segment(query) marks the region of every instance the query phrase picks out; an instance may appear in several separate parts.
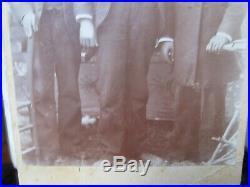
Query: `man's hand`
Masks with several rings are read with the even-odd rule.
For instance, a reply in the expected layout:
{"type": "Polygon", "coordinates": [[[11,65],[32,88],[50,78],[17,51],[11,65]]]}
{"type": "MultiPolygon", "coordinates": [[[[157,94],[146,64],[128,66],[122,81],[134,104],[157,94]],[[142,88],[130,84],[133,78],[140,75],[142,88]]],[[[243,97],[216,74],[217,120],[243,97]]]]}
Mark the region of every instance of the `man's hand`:
{"type": "Polygon", "coordinates": [[[22,23],[25,33],[28,38],[31,38],[33,34],[34,31],[35,33],[38,29],[38,27],[36,21],[35,14],[32,12],[31,12],[27,14],[23,17],[22,23]]]}
{"type": "Polygon", "coordinates": [[[165,62],[169,63],[173,63],[174,61],[173,57],[174,53],[173,55],[174,50],[173,41],[165,41],[167,42],[163,42],[161,45],[161,57],[165,62]]]}
{"type": "Polygon", "coordinates": [[[91,20],[87,19],[83,19],[80,23],[80,42],[83,47],[88,49],[89,48],[96,47],[97,45],[96,36],[94,26],[91,20]]]}
{"type": "Polygon", "coordinates": [[[219,54],[224,46],[225,45],[231,42],[230,41],[227,37],[226,37],[222,35],[216,35],[212,37],[206,48],[207,51],[212,53],[216,53],[219,54]]]}

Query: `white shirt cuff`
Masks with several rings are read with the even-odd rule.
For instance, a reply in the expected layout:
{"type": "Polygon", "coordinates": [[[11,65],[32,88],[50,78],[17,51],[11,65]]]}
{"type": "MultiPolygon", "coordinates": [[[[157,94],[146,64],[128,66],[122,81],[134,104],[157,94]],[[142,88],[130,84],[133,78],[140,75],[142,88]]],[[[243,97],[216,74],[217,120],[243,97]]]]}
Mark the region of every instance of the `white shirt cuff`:
{"type": "Polygon", "coordinates": [[[159,39],[156,43],[155,48],[157,48],[158,47],[160,43],[165,42],[173,42],[174,41],[173,38],[167,37],[163,37],[159,39]]]}
{"type": "Polygon", "coordinates": [[[232,38],[230,35],[224,32],[217,32],[218,33],[215,35],[220,35],[225,37],[230,41],[228,42],[232,42],[233,39],[232,38]]]}
{"type": "Polygon", "coordinates": [[[76,21],[78,21],[82,19],[88,19],[92,20],[93,18],[91,15],[87,14],[78,14],[80,15],[76,15],[76,21]]]}

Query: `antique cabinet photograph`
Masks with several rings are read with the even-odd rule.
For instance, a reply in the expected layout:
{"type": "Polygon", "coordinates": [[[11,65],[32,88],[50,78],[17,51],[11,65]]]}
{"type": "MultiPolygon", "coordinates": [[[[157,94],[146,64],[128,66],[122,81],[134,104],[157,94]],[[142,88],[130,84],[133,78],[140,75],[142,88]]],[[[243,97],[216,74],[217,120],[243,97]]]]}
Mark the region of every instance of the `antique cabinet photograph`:
{"type": "Polygon", "coordinates": [[[248,3],[224,2],[107,2],[11,2],[5,4],[5,49],[10,52],[4,52],[3,65],[6,71],[6,91],[11,85],[12,99],[9,94],[4,99],[13,101],[16,121],[14,128],[22,163],[29,166],[43,166],[102,167],[104,172],[112,172],[112,167],[124,165],[128,172],[138,172],[142,176],[147,174],[151,167],[160,167],[233,166],[241,162],[246,126],[246,114],[241,115],[244,110],[247,114],[247,98],[248,18],[248,3]]]}

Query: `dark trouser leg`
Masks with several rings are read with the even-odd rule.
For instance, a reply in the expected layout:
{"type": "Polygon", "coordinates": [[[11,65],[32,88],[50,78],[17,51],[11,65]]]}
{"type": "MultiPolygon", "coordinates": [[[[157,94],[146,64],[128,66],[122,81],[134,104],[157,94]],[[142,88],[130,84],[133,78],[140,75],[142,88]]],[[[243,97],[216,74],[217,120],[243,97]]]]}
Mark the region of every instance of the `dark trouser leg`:
{"type": "Polygon", "coordinates": [[[99,65],[99,79],[98,86],[100,101],[100,109],[99,132],[101,142],[107,147],[107,151],[116,154],[120,152],[124,136],[124,131],[126,124],[124,113],[126,84],[125,85],[126,77],[127,51],[127,24],[126,26],[127,18],[127,8],[129,3],[114,3],[108,16],[101,26],[98,31],[99,41],[99,45],[97,57],[97,61],[99,65]]]}
{"type": "MultiPolygon", "coordinates": [[[[56,24],[54,28],[54,40],[56,61],[55,62],[58,87],[58,121],[59,127],[60,147],[62,154],[66,156],[71,155],[76,155],[80,148],[81,142],[80,143],[81,133],[81,106],[79,88],[78,79],[80,64],[80,45],[77,43],[73,43],[78,39],[72,40],[73,37],[78,38],[78,33],[68,33],[67,27],[73,27],[73,25],[66,25],[63,17],[59,17],[55,20],[56,24]],[[76,35],[69,35],[74,34],[76,35]]],[[[74,24],[74,20],[72,20],[71,24],[74,24]]]]}
{"type": "Polygon", "coordinates": [[[225,85],[216,86],[218,85],[214,86],[210,86],[206,88],[204,88],[202,92],[203,92],[202,97],[203,97],[202,110],[202,125],[207,126],[207,130],[208,130],[212,133],[211,136],[217,137],[222,136],[223,133],[225,129],[225,102],[227,90],[227,86],[225,85]],[[206,122],[209,121],[210,123],[206,122]]]}
{"type": "Polygon", "coordinates": [[[40,146],[41,150],[46,148],[46,154],[50,154],[55,151],[48,151],[54,149],[59,150],[59,143],[63,152],[73,153],[75,143],[80,136],[79,132],[81,115],[80,108],[80,99],[78,87],[78,73],[80,61],[80,47],[73,43],[67,32],[69,25],[65,25],[63,14],[55,14],[45,13],[42,15],[39,33],[39,44],[40,62],[34,66],[35,70],[34,75],[38,80],[35,81],[34,88],[34,95],[36,116],[36,122],[37,124],[39,137],[38,142],[41,142],[40,146]],[[58,85],[58,121],[57,121],[55,97],[54,76],[56,74],[58,85]]]}
{"type": "Polygon", "coordinates": [[[33,89],[34,111],[35,123],[37,134],[37,140],[40,152],[42,158],[49,157],[54,157],[58,154],[59,144],[58,131],[58,127],[56,115],[56,107],[54,89],[54,77],[55,73],[54,60],[54,50],[53,45],[51,42],[51,24],[49,16],[42,16],[38,34],[37,37],[38,41],[39,59],[35,59],[33,66],[33,89]]]}
{"type": "Polygon", "coordinates": [[[176,110],[175,135],[174,139],[175,138],[171,143],[176,142],[176,147],[182,152],[181,159],[188,160],[192,160],[197,161],[198,158],[199,160],[199,134],[201,119],[201,96],[200,92],[197,91],[192,88],[188,87],[177,86],[176,103],[176,110]]]}
{"type": "Polygon", "coordinates": [[[225,104],[227,88],[226,86],[217,86],[219,87],[215,87],[213,91],[215,96],[215,110],[214,127],[213,125],[215,136],[217,136],[218,137],[223,135],[225,128],[225,104]]]}
{"type": "Polygon", "coordinates": [[[147,78],[148,64],[153,50],[155,35],[154,19],[155,15],[155,9],[150,6],[143,7],[139,4],[131,6],[134,3],[117,3],[112,6],[111,11],[99,31],[99,43],[98,60],[100,67],[99,80],[101,112],[100,121],[100,130],[101,140],[115,153],[122,151],[123,154],[131,153],[139,150],[138,144],[140,144],[145,137],[146,127],[146,105],[148,93],[147,88],[147,78]],[[125,150],[120,148],[124,148],[125,145],[125,150]]]}
{"type": "Polygon", "coordinates": [[[201,133],[200,140],[201,148],[200,146],[201,152],[202,160],[206,161],[210,158],[213,152],[218,144],[217,142],[211,140],[213,136],[214,137],[221,137],[223,134],[225,130],[225,103],[227,86],[225,85],[216,86],[218,85],[214,86],[209,86],[203,89],[202,92],[203,101],[202,106],[202,112],[201,133]],[[205,147],[203,146],[206,145],[205,147]]]}
{"type": "Polygon", "coordinates": [[[129,40],[129,49],[127,71],[127,80],[126,109],[126,122],[127,120],[126,136],[124,141],[124,145],[125,153],[128,157],[137,158],[141,154],[143,150],[142,146],[147,136],[146,106],[148,98],[148,86],[147,81],[148,69],[150,61],[154,48],[154,44],[156,36],[156,30],[157,26],[156,21],[156,8],[153,4],[150,6],[143,3],[131,3],[130,23],[129,40]]]}

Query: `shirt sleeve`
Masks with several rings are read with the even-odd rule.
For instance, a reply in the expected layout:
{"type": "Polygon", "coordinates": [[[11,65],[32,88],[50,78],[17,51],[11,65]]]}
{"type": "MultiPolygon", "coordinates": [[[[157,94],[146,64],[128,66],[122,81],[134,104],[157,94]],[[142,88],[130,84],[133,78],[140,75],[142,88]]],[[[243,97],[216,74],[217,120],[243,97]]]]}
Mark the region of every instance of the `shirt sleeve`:
{"type": "Polygon", "coordinates": [[[174,42],[173,38],[167,37],[163,37],[159,39],[156,43],[155,48],[157,48],[158,47],[160,43],[165,42],[174,42]]]}
{"type": "Polygon", "coordinates": [[[78,14],[80,15],[76,15],[76,21],[79,22],[80,20],[87,19],[92,20],[93,19],[92,15],[86,14],[78,14]]]}

